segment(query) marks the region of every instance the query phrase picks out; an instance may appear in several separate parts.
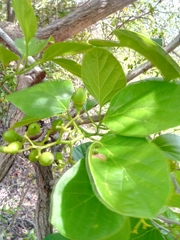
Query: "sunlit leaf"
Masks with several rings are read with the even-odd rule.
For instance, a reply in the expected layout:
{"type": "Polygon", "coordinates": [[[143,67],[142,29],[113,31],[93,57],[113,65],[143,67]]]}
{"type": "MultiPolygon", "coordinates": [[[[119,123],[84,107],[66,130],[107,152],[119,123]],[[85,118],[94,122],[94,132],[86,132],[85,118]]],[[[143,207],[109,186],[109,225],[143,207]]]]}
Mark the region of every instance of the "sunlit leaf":
{"type": "MultiPolygon", "coordinates": [[[[125,217],[111,211],[104,206],[95,196],[86,171],[85,162],[83,158],[70,169],[62,176],[56,185],[53,193],[52,202],[52,213],[51,222],[62,235],[74,240],[94,240],[105,239],[115,234],[123,228],[124,224],[126,224],[125,217]]],[[[127,235],[129,234],[127,231],[127,235]]]]}
{"type": "Polygon", "coordinates": [[[56,59],[51,60],[68,71],[74,75],[80,77],[81,79],[81,65],[72,60],[68,59],[60,58],[56,59]]]}
{"type": "Polygon", "coordinates": [[[29,42],[31,38],[35,36],[36,32],[37,26],[36,18],[32,7],[31,5],[31,1],[29,0],[12,0],[13,9],[14,9],[16,16],[16,17],[21,28],[27,43],[29,42]]]}
{"type": "Polygon", "coordinates": [[[171,182],[168,163],[163,153],[152,143],[142,138],[135,138],[111,135],[107,135],[99,142],[93,143],[89,148],[89,152],[87,156],[87,160],[88,172],[97,197],[101,201],[109,208],[124,215],[143,218],[152,218],[156,216],[159,211],[166,203],[171,193],[171,182]]]}
{"type": "Polygon", "coordinates": [[[82,78],[85,85],[90,94],[96,99],[101,106],[102,106],[106,103],[122,88],[126,85],[126,78],[122,68],[120,64],[116,58],[108,51],[103,49],[98,48],[94,48],[94,49],[88,51],[85,55],[83,59],[82,66],[82,78]]]}
{"type": "Polygon", "coordinates": [[[89,43],[95,46],[100,47],[119,47],[120,45],[121,44],[117,41],[106,40],[100,39],[92,39],[88,41],[89,43]]]}
{"type": "Polygon", "coordinates": [[[137,82],[127,86],[123,89],[111,100],[109,108],[107,112],[103,121],[106,126],[113,131],[120,135],[133,136],[144,137],[154,133],[174,127],[180,125],[180,85],[173,83],[159,81],[145,81],[137,82]]]}
{"type": "Polygon", "coordinates": [[[52,60],[57,57],[62,56],[69,54],[75,54],[82,53],[92,48],[92,46],[87,44],[83,44],[74,42],[58,42],[60,43],[55,43],[48,47],[44,52],[44,54],[41,60],[43,62],[50,60],[52,60]]]}
{"type": "Polygon", "coordinates": [[[118,38],[120,41],[120,45],[123,47],[127,47],[132,49],[138,52],[147,58],[153,65],[159,69],[164,79],[168,81],[172,79],[179,78],[180,76],[180,67],[166,51],[158,44],[152,40],[138,33],[123,29],[117,29],[113,32],[118,38]]]}
{"type": "Polygon", "coordinates": [[[69,106],[71,98],[72,95],[74,90],[73,87],[72,82],[68,81],[64,81],[63,80],[59,81],[52,81],[40,83],[29,88],[11,94],[7,96],[7,99],[26,114],[29,116],[36,118],[45,118],[53,116],[59,113],[66,112],[69,106]]]}
{"type": "Polygon", "coordinates": [[[15,54],[2,46],[0,46],[0,61],[4,67],[7,67],[11,61],[15,61],[19,59],[19,57],[15,54]]]}

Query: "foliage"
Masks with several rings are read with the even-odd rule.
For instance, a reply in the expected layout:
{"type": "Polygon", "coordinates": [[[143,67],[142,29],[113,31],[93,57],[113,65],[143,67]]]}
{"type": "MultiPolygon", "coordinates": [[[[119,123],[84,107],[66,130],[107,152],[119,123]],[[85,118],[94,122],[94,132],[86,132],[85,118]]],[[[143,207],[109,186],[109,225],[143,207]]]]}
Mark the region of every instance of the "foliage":
{"type": "MultiPolygon", "coordinates": [[[[177,81],[180,76],[180,66],[165,52],[161,46],[152,40],[138,33],[126,30],[115,30],[114,33],[117,37],[116,41],[93,40],[85,44],[73,42],[54,43],[47,47],[43,54],[31,66],[28,62],[31,47],[30,42],[36,41],[34,37],[36,27],[31,33],[28,25],[30,21],[28,17],[22,20],[24,12],[18,12],[20,5],[19,0],[13,0],[16,14],[24,35],[25,41],[21,40],[16,41],[17,45],[26,50],[22,60],[27,60],[24,68],[16,70],[15,74],[25,73],[37,65],[52,61],[58,63],[67,70],[81,78],[85,89],[76,90],[71,80],[64,79],[53,81],[48,80],[23,90],[7,95],[6,99],[12,103],[27,115],[11,128],[16,128],[31,124],[36,125],[37,121],[52,117],[59,120],[46,130],[46,134],[42,140],[37,141],[29,135],[28,131],[20,138],[6,146],[1,146],[0,151],[6,153],[21,153],[27,151],[31,152],[29,158],[32,162],[37,161],[45,167],[51,164],[55,165],[61,170],[69,163],[74,165],[59,180],[55,187],[52,195],[51,212],[51,222],[60,233],[45,237],[45,239],[101,240],[132,239],[169,239],[175,237],[179,234],[178,228],[167,236],[166,226],[158,221],[158,215],[168,216],[168,208],[172,206],[180,207],[178,201],[173,201],[173,196],[180,197],[173,188],[171,173],[176,172],[177,168],[173,161],[178,162],[180,158],[178,146],[179,138],[175,135],[166,135],[163,131],[180,125],[180,108],[179,104],[180,86],[177,81]],[[121,64],[108,48],[114,46],[120,48],[127,47],[139,52],[159,69],[162,75],[161,79],[153,78],[135,82],[127,85],[124,71],[121,64]],[[63,152],[68,153],[68,160],[63,155],[52,151],[52,146],[63,145],[63,152]],[[68,56],[77,55],[84,53],[82,63],[78,64],[74,61],[69,61],[68,56]],[[98,110],[96,119],[92,116],[90,110],[96,106],[98,110]],[[75,114],[71,114],[79,101],[81,107],[75,114]],[[57,138],[48,142],[49,137],[56,134],[57,138]],[[10,144],[19,145],[11,150],[10,144]],[[88,143],[79,143],[84,139],[88,139],[88,143]],[[93,130],[83,125],[93,126],[93,130]],[[89,99],[86,100],[86,91],[89,99]],[[161,136],[156,137],[161,131],[161,136]],[[170,169],[170,164],[175,167],[170,169]]],[[[7,74],[5,70],[10,61],[16,58],[14,54],[2,47],[2,56],[0,60],[4,67],[5,77],[7,74]],[[3,59],[10,59],[6,63],[3,59]]],[[[24,6],[30,17],[32,26],[37,26],[33,10],[28,0],[25,0],[24,6]]],[[[45,45],[49,43],[50,39],[36,46],[36,55],[40,52],[45,45]]]]}

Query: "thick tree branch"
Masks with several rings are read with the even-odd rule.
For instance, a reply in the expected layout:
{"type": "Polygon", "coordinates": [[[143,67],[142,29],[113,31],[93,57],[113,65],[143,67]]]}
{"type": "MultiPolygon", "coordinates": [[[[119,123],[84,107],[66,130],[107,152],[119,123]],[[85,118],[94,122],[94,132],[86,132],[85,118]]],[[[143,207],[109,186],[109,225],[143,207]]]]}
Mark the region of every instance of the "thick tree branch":
{"type": "MultiPolygon", "coordinates": [[[[41,39],[46,39],[50,36],[53,36],[56,42],[63,41],[67,40],[86,28],[92,25],[98,21],[103,19],[109,15],[121,9],[138,0],[92,0],[87,2],[81,6],[76,8],[74,11],[63,18],[56,21],[45,27],[37,31],[37,37],[41,39]]],[[[20,29],[15,24],[8,22],[0,23],[0,27],[14,40],[18,37],[22,36],[20,29]]]]}
{"type": "MultiPolygon", "coordinates": [[[[141,74],[145,72],[151,68],[153,67],[151,63],[147,61],[147,62],[144,63],[144,64],[128,73],[127,78],[128,83],[130,81],[141,74]]],[[[174,49],[180,45],[180,33],[165,47],[163,48],[169,53],[174,50],[174,49]]]]}

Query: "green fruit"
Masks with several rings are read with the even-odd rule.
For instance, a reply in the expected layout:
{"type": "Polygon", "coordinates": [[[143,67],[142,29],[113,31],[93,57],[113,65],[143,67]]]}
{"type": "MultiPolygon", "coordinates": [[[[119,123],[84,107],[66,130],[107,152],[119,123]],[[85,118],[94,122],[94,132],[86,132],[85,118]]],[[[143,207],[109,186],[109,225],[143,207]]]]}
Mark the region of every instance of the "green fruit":
{"type": "Polygon", "coordinates": [[[59,130],[59,127],[62,125],[63,121],[62,119],[57,119],[53,121],[52,124],[52,130],[55,131],[59,130]]]}
{"type": "Polygon", "coordinates": [[[72,100],[75,106],[76,108],[76,106],[80,106],[82,107],[86,101],[87,99],[87,95],[84,89],[82,88],[78,88],[74,93],[72,97],[72,100]]]}
{"type": "Polygon", "coordinates": [[[0,152],[5,153],[9,153],[8,148],[7,146],[0,146],[0,152]]]}
{"type": "Polygon", "coordinates": [[[44,152],[44,154],[43,152],[39,158],[39,163],[43,166],[47,166],[51,165],[54,161],[54,155],[50,152],[44,152]]]}
{"type": "Polygon", "coordinates": [[[62,160],[63,158],[63,156],[61,152],[57,152],[56,155],[55,159],[56,158],[58,160],[62,160]]]}
{"type": "Polygon", "coordinates": [[[33,136],[37,135],[40,131],[40,125],[37,123],[33,123],[29,125],[28,128],[28,135],[33,136]]]}
{"type": "Polygon", "coordinates": [[[10,129],[10,130],[5,131],[2,136],[5,141],[9,143],[11,143],[15,141],[22,141],[22,137],[16,132],[14,130],[10,129]]]}
{"type": "Polygon", "coordinates": [[[17,141],[15,142],[13,142],[8,145],[6,151],[9,153],[14,154],[18,153],[21,148],[22,150],[22,143],[17,141]]]}
{"type": "Polygon", "coordinates": [[[30,153],[28,157],[28,158],[30,161],[31,162],[36,162],[37,161],[39,157],[39,153],[37,149],[33,149],[30,153]]]}

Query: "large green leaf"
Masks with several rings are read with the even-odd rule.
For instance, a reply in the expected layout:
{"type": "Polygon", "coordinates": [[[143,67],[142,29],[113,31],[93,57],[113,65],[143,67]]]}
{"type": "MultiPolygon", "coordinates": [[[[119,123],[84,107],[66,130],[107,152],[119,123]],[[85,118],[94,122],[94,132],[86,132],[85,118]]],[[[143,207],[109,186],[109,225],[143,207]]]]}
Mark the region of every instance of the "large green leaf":
{"type": "Polygon", "coordinates": [[[7,100],[8,100],[30,117],[41,118],[45,118],[50,117],[63,112],[66,112],[69,106],[71,97],[73,93],[73,86],[71,82],[70,81],[66,81],[60,80],[62,81],[57,81],[45,82],[38,84],[26,89],[11,94],[7,96],[7,100]]]}
{"type": "Polygon", "coordinates": [[[171,199],[169,201],[168,206],[173,207],[179,208],[180,210],[180,194],[179,194],[175,192],[171,197],[171,199]]]}
{"type": "Polygon", "coordinates": [[[36,18],[32,7],[31,5],[31,1],[29,0],[12,0],[13,9],[14,9],[16,16],[16,17],[24,35],[27,44],[29,42],[31,38],[35,36],[36,32],[37,26],[36,18]]]}
{"type": "Polygon", "coordinates": [[[114,31],[114,33],[118,38],[120,41],[120,45],[123,47],[127,47],[132,49],[138,52],[143,55],[155,66],[159,69],[164,79],[168,81],[172,79],[179,78],[180,76],[180,67],[173,59],[160,45],[156,43],[152,40],[138,33],[123,29],[118,29],[114,31]]]}
{"type": "Polygon", "coordinates": [[[115,234],[110,236],[111,237],[103,238],[103,240],[120,240],[122,239],[125,240],[129,240],[130,235],[131,231],[130,221],[128,217],[127,219],[126,217],[125,222],[122,228],[120,228],[120,230],[116,233],[115,234]]]}
{"type": "Polygon", "coordinates": [[[54,62],[70,72],[71,73],[81,78],[81,65],[72,60],[68,59],[61,58],[57,59],[53,59],[53,63],[54,62]]]}
{"type": "MultiPolygon", "coordinates": [[[[70,169],[62,176],[55,187],[53,194],[52,201],[52,213],[51,222],[62,235],[68,238],[75,240],[97,240],[107,238],[115,234],[122,228],[125,223],[125,218],[121,215],[111,211],[104,206],[95,196],[90,183],[86,169],[85,164],[85,160],[81,159],[70,169]]],[[[129,234],[127,230],[127,235],[129,234]]]]}
{"type": "Polygon", "coordinates": [[[84,83],[86,87],[90,93],[98,102],[102,107],[105,103],[106,103],[122,88],[126,85],[126,78],[122,68],[120,64],[116,58],[108,51],[100,48],[94,48],[86,53],[83,59],[82,66],[82,78],[84,83]]]}
{"type": "MultiPolygon", "coordinates": [[[[164,240],[164,238],[159,229],[152,225],[151,222],[146,220],[146,223],[150,226],[148,227],[144,226],[143,224],[139,226],[138,230],[137,228],[137,233],[131,233],[131,235],[130,240],[164,240]]],[[[140,219],[131,218],[131,221],[132,231],[134,230],[133,228],[137,225],[140,220],[140,219]]]]}
{"type": "Polygon", "coordinates": [[[96,142],[90,146],[87,158],[88,173],[91,179],[97,197],[110,209],[124,215],[143,218],[152,218],[156,216],[158,212],[166,203],[168,198],[171,193],[171,180],[167,160],[160,150],[152,143],[142,138],[135,138],[111,135],[107,135],[100,142],[96,142]]]}
{"type": "Polygon", "coordinates": [[[15,61],[19,59],[19,57],[15,54],[2,46],[0,46],[0,62],[2,63],[3,67],[7,67],[8,65],[11,61],[15,61]]]}
{"type": "Polygon", "coordinates": [[[180,161],[180,136],[173,134],[163,134],[154,139],[153,142],[164,152],[167,157],[168,158],[175,161],[180,161]]]}
{"type": "Polygon", "coordinates": [[[60,43],[55,43],[48,47],[44,52],[44,54],[41,60],[41,62],[43,62],[47,61],[52,60],[57,57],[62,56],[69,54],[75,54],[82,53],[92,48],[92,46],[87,44],[78,43],[74,42],[58,42],[60,43]]]}
{"type": "Polygon", "coordinates": [[[111,102],[108,110],[103,121],[106,126],[113,131],[121,135],[132,136],[144,137],[151,134],[170,128],[180,125],[180,85],[176,85],[175,83],[164,82],[155,80],[157,81],[143,81],[135,83],[129,85],[123,89],[113,98],[111,102]]]}

